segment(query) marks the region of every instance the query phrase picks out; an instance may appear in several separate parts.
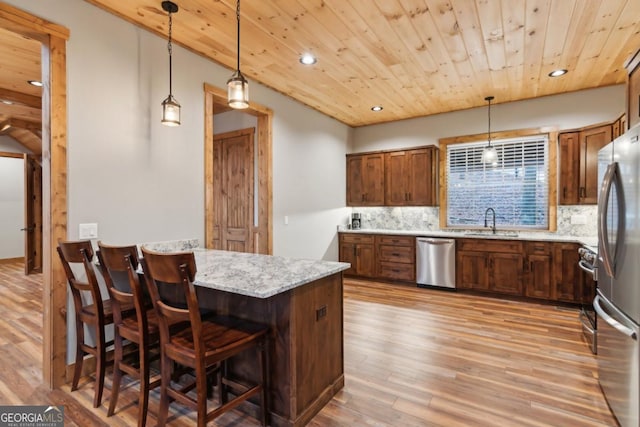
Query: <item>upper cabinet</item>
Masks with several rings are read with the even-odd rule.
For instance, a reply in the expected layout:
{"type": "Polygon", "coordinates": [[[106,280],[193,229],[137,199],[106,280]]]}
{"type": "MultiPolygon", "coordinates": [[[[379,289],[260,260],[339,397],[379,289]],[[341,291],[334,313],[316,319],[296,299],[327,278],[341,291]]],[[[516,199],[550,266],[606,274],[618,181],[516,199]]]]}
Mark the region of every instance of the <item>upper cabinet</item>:
{"type": "Polygon", "coordinates": [[[576,131],[559,133],[560,157],[560,186],[559,203],[564,205],[581,204],[596,204],[598,180],[597,173],[597,157],[598,151],[612,140],[612,124],[607,124],[576,131]]]}
{"type": "Polygon", "coordinates": [[[347,197],[347,206],[380,206],[384,205],[384,153],[373,153],[369,154],[347,155],[347,183],[346,187],[347,197]]]}
{"type": "Polygon", "coordinates": [[[390,152],[385,153],[385,205],[392,206],[424,206],[435,205],[436,193],[436,175],[435,171],[437,150],[433,147],[390,152]]]}
{"type": "Polygon", "coordinates": [[[437,204],[437,157],[438,149],[434,146],[413,149],[354,154],[347,155],[346,176],[347,206],[432,206],[437,204]]]}
{"type": "Polygon", "coordinates": [[[635,54],[631,56],[625,64],[628,73],[627,90],[627,109],[626,113],[627,121],[627,128],[623,129],[622,133],[636,124],[640,123],[640,49],[635,54]]]}

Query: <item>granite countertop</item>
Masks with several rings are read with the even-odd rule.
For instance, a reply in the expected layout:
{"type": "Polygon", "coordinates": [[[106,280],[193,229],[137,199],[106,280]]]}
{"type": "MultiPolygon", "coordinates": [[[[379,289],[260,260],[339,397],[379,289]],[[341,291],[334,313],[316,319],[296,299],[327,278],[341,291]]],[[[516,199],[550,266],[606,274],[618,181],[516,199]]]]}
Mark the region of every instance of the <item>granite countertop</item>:
{"type": "Polygon", "coordinates": [[[198,270],[196,275],[194,284],[204,287],[227,292],[260,298],[267,298],[347,269],[351,265],[347,263],[318,260],[311,260],[235,252],[194,248],[194,253],[198,270]]]}
{"type": "Polygon", "coordinates": [[[346,233],[377,234],[396,235],[404,235],[420,237],[465,238],[512,240],[540,241],[577,243],[592,246],[597,246],[597,237],[560,235],[555,233],[543,232],[532,232],[498,231],[494,234],[489,231],[476,231],[428,230],[402,230],[380,229],[364,229],[354,230],[346,229],[339,232],[346,233]]]}

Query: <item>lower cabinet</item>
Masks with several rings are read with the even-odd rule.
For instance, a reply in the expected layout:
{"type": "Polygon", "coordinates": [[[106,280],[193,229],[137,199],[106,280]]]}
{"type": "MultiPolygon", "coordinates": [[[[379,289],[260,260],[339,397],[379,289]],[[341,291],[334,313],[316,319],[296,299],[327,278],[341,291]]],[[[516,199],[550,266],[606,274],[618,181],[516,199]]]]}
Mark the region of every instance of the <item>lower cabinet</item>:
{"type": "Polygon", "coordinates": [[[351,267],[343,274],[365,277],[374,277],[375,273],[375,265],[374,236],[361,234],[341,234],[340,238],[339,255],[340,261],[350,263],[351,267]]]}
{"type": "Polygon", "coordinates": [[[522,295],[523,286],[522,273],[523,268],[522,242],[513,240],[465,239],[457,239],[456,271],[457,283],[457,288],[478,290],[511,295],[522,295]]]}
{"type": "Polygon", "coordinates": [[[554,282],[553,248],[553,244],[546,242],[527,242],[525,245],[526,256],[525,265],[525,295],[529,297],[547,299],[549,300],[554,298],[553,286],[554,282]]]}
{"type": "Polygon", "coordinates": [[[348,275],[386,280],[409,282],[415,282],[415,236],[376,235],[345,233],[340,233],[339,238],[339,258],[341,262],[348,262],[352,267],[343,273],[348,275]]]}
{"type": "Polygon", "coordinates": [[[395,236],[379,235],[375,237],[376,244],[377,272],[376,276],[383,279],[413,282],[416,280],[415,252],[416,241],[415,237],[409,236],[395,236]]]}
{"type": "MultiPolygon", "coordinates": [[[[456,286],[460,289],[466,289],[490,293],[572,303],[590,303],[593,299],[595,284],[578,266],[578,243],[463,238],[456,240],[456,286]]],[[[344,274],[358,277],[416,283],[416,269],[415,236],[407,236],[355,233],[340,233],[339,238],[340,261],[351,263],[351,268],[344,274]]]]}

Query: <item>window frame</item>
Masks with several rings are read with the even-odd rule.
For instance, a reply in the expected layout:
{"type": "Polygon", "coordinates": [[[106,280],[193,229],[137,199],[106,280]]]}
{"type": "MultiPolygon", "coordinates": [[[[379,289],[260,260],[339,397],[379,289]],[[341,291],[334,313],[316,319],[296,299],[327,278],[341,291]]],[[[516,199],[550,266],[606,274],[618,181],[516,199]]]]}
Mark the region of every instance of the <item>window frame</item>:
{"type": "MultiPolygon", "coordinates": [[[[531,128],[497,132],[492,132],[491,136],[493,140],[524,138],[539,135],[545,135],[548,139],[548,165],[549,169],[548,174],[549,179],[548,196],[548,229],[519,228],[515,227],[507,229],[524,232],[555,232],[557,228],[557,210],[558,164],[557,159],[558,131],[554,128],[531,128]]],[[[487,133],[477,134],[451,137],[439,139],[439,174],[440,186],[439,190],[440,210],[439,215],[440,229],[453,230],[484,230],[483,226],[447,226],[448,188],[447,175],[447,146],[456,144],[487,141],[487,133]]]]}

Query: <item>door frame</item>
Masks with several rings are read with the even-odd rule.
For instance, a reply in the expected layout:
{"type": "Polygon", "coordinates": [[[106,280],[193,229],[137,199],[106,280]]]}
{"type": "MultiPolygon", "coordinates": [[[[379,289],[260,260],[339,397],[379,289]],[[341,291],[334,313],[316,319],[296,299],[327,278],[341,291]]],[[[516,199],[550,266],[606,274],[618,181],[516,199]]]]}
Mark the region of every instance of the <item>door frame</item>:
{"type": "MultiPolygon", "coordinates": [[[[258,183],[258,224],[254,237],[254,252],[262,254],[272,254],[273,248],[272,223],[272,181],[273,177],[272,168],[272,133],[273,111],[265,106],[251,102],[248,108],[241,111],[257,117],[257,132],[256,130],[258,173],[256,179],[258,183]]],[[[214,176],[213,149],[214,132],[213,117],[216,112],[228,111],[226,91],[206,83],[204,87],[205,97],[205,135],[204,148],[205,212],[205,245],[208,249],[213,247],[214,231],[214,189],[213,180],[214,176]]]]}
{"type": "Polygon", "coordinates": [[[43,192],[42,196],[43,214],[43,384],[50,388],[56,388],[66,383],[66,279],[60,263],[54,262],[52,255],[59,239],[66,239],[67,231],[67,144],[66,43],[69,38],[68,29],[6,4],[0,2],[0,27],[24,36],[40,41],[42,45],[42,80],[44,84],[42,91],[42,164],[43,192]]]}

